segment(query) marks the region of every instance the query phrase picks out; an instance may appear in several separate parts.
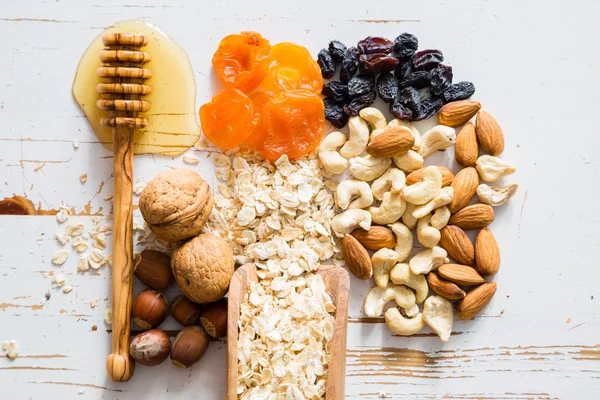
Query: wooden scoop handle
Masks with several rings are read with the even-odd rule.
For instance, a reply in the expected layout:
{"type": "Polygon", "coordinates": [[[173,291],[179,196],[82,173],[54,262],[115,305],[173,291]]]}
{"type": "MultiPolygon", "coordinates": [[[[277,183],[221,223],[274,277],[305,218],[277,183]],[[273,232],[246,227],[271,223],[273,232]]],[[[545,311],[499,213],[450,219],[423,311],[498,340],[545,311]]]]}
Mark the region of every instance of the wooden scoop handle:
{"type": "Polygon", "coordinates": [[[132,215],[133,211],[132,196],[133,168],[133,131],[127,128],[113,128],[114,150],[114,212],[113,235],[112,292],[113,299],[112,352],[107,359],[107,371],[110,378],[114,381],[126,382],[130,379],[134,371],[134,363],[129,355],[129,344],[131,321],[133,266],[133,236],[132,215]]]}

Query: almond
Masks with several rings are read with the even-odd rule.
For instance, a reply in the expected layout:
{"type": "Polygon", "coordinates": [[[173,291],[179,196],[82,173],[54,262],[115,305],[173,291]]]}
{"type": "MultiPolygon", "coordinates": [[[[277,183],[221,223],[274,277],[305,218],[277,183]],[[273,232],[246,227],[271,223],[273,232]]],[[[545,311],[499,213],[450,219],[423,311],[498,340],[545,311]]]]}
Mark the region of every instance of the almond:
{"type": "Polygon", "coordinates": [[[410,129],[404,126],[387,126],[384,131],[373,139],[366,149],[367,153],[374,157],[391,157],[405,154],[413,147],[415,139],[410,130],[410,129]]]}
{"type": "Polygon", "coordinates": [[[469,266],[458,264],[444,264],[438,268],[437,273],[443,278],[459,285],[466,286],[471,286],[480,284],[485,282],[485,278],[484,278],[473,268],[469,266]]]}
{"type": "Polygon", "coordinates": [[[473,117],[481,108],[481,102],[470,100],[463,100],[461,101],[452,102],[443,106],[438,113],[438,120],[440,124],[452,127],[457,127],[463,125],[473,117]]]}
{"type": "Polygon", "coordinates": [[[469,203],[475,195],[479,184],[479,175],[476,169],[472,167],[467,167],[458,172],[452,182],[452,186],[454,189],[454,194],[451,202],[449,208],[452,213],[455,213],[469,204],[469,203]]]}
{"type": "Polygon", "coordinates": [[[494,282],[489,282],[481,285],[468,292],[466,296],[459,302],[456,308],[456,312],[459,319],[464,320],[473,319],[489,302],[497,290],[497,284],[494,282]]]}
{"type": "Polygon", "coordinates": [[[483,149],[489,154],[493,156],[496,156],[502,153],[504,149],[504,136],[502,130],[497,122],[490,114],[483,110],[478,113],[476,121],[476,135],[479,142],[483,149]]]}
{"type": "Polygon", "coordinates": [[[466,294],[464,290],[463,290],[455,284],[451,282],[439,278],[439,276],[434,272],[429,272],[426,277],[430,288],[437,294],[449,300],[458,300],[464,298],[466,294]]]}
{"type": "Polygon", "coordinates": [[[361,243],[366,249],[376,251],[385,248],[393,249],[396,244],[396,237],[390,229],[380,226],[371,226],[371,228],[367,231],[360,228],[354,230],[351,235],[361,243]]]}
{"type": "Polygon", "coordinates": [[[357,239],[350,235],[346,235],[342,242],[342,252],[348,268],[358,278],[364,280],[369,279],[372,275],[372,265],[371,260],[367,251],[360,243],[357,239]]]}
{"type": "Polygon", "coordinates": [[[494,211],[491,206],[483,204],[473,204],[475,205],[467,206],[450,217],[449,224],[458,226],[464,230],[477,229],[485,227],[494,221],[494,211]]]}
{"type": "Polygon", "coordinates": [[[440,231],[441,236],[439,245],[447,251],[449,256],[460,264],[472,266],[474,264],[475,256],[475,250],[471,241],[465,232],[459,227],[452,225],[448,225],[440,231]]]}
{"type": "Polygon", "coordinates": [[[475,248],[475,256],[477,265],[479,270],[483,275],[488,276],[496,274],[500,267],[501,260],[499,247],[491,231],[487,228],[483,228],[476,237],[475,248]]]}
{"type": "MultiPolygon", "coordinates": [[[[450,185],[455,177],[452,171],[448,168],[440,166],[437,166],[441,173],[442,177],[442,188],[450,185]]],[[[406,176],[406,185],[408,186],[418,182],[422,180],[423,167],[412,172],[406,176]]]]}
{"type": "Polygon", "coordinates": [[[458,164],[464,167],[474,167],[479,154],[479,150],[475,130],[475,126],[469,122],[460,130],[457,136],[455,146],[455,157],[458,164]]]}

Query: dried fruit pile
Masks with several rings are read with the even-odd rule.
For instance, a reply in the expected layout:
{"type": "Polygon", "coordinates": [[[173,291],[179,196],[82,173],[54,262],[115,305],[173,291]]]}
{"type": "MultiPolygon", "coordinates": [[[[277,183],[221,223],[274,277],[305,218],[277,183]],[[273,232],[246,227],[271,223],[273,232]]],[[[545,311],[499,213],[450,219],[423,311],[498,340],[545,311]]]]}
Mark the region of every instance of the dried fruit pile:
{"type": "Polygon", "coordinates": [[[349,117],[358,115],[360,110],[371,105],[376,100],[376,94],[389,105],[390,112],[399,119],[410,121],[417,121],[432,117],[444,104],[468,98],[474,94],[475,88],[471,82],[452,83],[453,76],[452,67],[442,64],[444,57],[440,50],[429,49],[418,51],[418,39],[410,33],[403,33],[393,41],[380,37],[368,37],[358,42],[357,46],[348,48],[342,43],[336,40],[330,42],[328,48],[322,49],[317,56],[323,78],[330,79],[334,77],[337,65],[340,65],[339,81],[331,81],[323,85],[323,94],[327,96],[324,100],[325,106],[325,116],[337,129],[345,126],[349,117]]]}
{"type": "Polygon", "coordinates": [[[496,291],[496,283],[485,280],[498,272],[500,265],[499,246],[488,227],[495,219],[493,207],[502,205],[514,195],[518,185],[490,186],[479,181],[494,182],[515,172],[515,168],[498,157],[504,151],[504,135],[496,120],[475,101],[463,100],[446,104],[437,116],[440,123],[421,136],[416,128],[409,122],[398,119],[387,122],[382,112],[371,107],[361,109],[358,116],[349,117],[350,138],[339,131],[325,137],[319,149],[319,158],[325,169],[333,175],[349,172],[351,179],[343,179],[335,189],[335,199],[339,212],[331,221],[331,226],[337,237],[342,239],[342,250],[346,264],[355,276],[364,280],[374,277],[375,285],[365,298],[364,311],[368,317],[377,318],[384,314],[389,329],[397,335],[413,335],[428,324],[444,342],[448,340],[452,330],[455,309],[459,319],[471,319],[485,307],[496,291]],[[464,168],[455,175],[447,167],[435,166],[424,167],[424,158],[439,150],[454,147],[456,160],[464,168]],[[473,245],[465,231],[480,229],[473,245]],[[392,301],[397,305],[384,312],[386,304],[392,301]],[[454,128],[464,125],[457,136],[454,128]],[[476,194],[480,203],[471,204],[476,194]],[[476,115],[476,124],[467,121],[476,115]],[[489,154],[479,156],[480,148],[489,154]],[[420,245],[415,246],[414,235],[420,245]],[[429,297],[430,289],[436,294],[429,297]]]}
{"type": "Polygon", "coordinates": [[[267,159],[274,161],[284,154],[291,158],[298,158],[306,155],[317,147],[324,133],[324,106],[320,96],[323,81],[319,67],[306,48],[292,43],[279,43],[271,47],[269,41],[256,32],[244,32],[224,37],[212,59],[213,66],[225,89],[213,97],[211,101],[201,106],[199,113],[203,132],[206,138],[223,149],[231,149],[245,142],[267,159]]]}

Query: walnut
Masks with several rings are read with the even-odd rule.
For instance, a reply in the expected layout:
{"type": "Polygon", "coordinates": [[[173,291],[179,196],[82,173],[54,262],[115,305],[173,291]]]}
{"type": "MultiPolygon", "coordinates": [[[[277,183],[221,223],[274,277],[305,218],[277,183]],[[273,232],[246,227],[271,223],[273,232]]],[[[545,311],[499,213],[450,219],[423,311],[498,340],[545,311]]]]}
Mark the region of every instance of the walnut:
{"type": "Polygon", "coordinates": [[[139,204],[140,210],[145,220],[154,234],[160,238],[170,242],[174,242],[195,236],[200,233],[213,208],[213,196],[210,188],[198,173],[187,169],[173,169],[157,175],[145,188],[141,194],[139,204]]]}
{"type": "Polygon", "coordinates": [[[227,293],[234,270],[234,260],[232,251],[227,242],[214,234],[202,234],[187,242],[176,250],[172,256],[171,267],[175,278],[184,295],[196,303],[203,304],[217,301],[227,293]]]}

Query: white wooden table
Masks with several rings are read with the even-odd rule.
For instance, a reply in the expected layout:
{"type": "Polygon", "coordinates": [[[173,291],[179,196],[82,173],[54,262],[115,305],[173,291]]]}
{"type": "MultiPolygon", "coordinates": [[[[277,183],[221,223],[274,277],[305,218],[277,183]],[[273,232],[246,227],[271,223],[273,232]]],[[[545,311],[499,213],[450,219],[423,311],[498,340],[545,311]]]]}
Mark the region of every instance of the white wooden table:
{"type": "MultiPolygon", "coordinates": [[[[89,227],[93,213],[106,217],[111,204],[103,199],[112,193],[112,156],[98,142],[71,96],[71,83],[79,57],[90,41],[106,26],[118,20],[139,18],[151,21],[174,37],[189,53],[198,84],[198,105],[211,97],[211,58],[220,38],[230,33],[253,28],[274,42],[293,41],[307,46],[315,55],[333,37],[351,44],[369,34],[393,38],[404,30],[418,35],[422,48],[442,48],[457,80],[472,80],[477,86],[476,98],[501,122],[508,140],[504,157],[519,168],[513,179],[522,185],[511,203],[498,210],[492,227],[502,250],[502,267],[496,279],[500,287],[491,304],[473,321],[456,323],[452,339],[444,345],[428,330],[412,338],[392,337],[382,321],[365,321],[360,307],[369,284],[353,279],[348,334],[347,399],[375,399],[385,392],[395,399],[452,398],[520,399],[531,398],[591,399],[600,398],[600,189],[598,110],[600,53],[597,49],[600,3],[594,0],[538,2],[534,1],[349,1],[335,6],[326,1],[149,1],[133,0],[124,5],[112,0],[13,1],[0,1],[0,198],[23,194],[42,210],[57,210],[61,205],[70,206],[89,227]],[[85,185],[78,180],[82,173],[89,175],[85,185]],[[72,144],[75,139],[82,144],[76,151],[72,144]]],[[[21,350],[17,360],[0,359],[0,397],[4,399],[58,399],[83,398],[126,399],[223,399],[225,374],[225,342],[212,343],[205,357],[190,370],[178,370],[167,362],[156,368],[137,367],[134,378],[127,384],[114,384],[106,378],[104,362],[111,340],[102,316],[109,303],[110,273],[106,268],[97,275],[77,273],[74,252],[62,268],[53,267],[49,258],[59,246],[51,234],[61,230],[53,216],[20,217],[0,216],[0,340],[18,340],[21,350]],[[50,288],[51,274],[63,272],[74,292],[53,291],[48,302],[43,294],[50,288]],[[88,303],[98,298],[95,310],[88,303]]],[[[184,166],[181,157],[136,156],[135,175],[144,183],[169,166],[184,166]]],[[[204,159],[196,169],[214,185],[210,151],[189,150],[204,159]]],[[[177,323],[168,319],[165,329],[177,329],[177,323]]],[[[450,151],[437,160],[452,159],[450,151]]]]}

